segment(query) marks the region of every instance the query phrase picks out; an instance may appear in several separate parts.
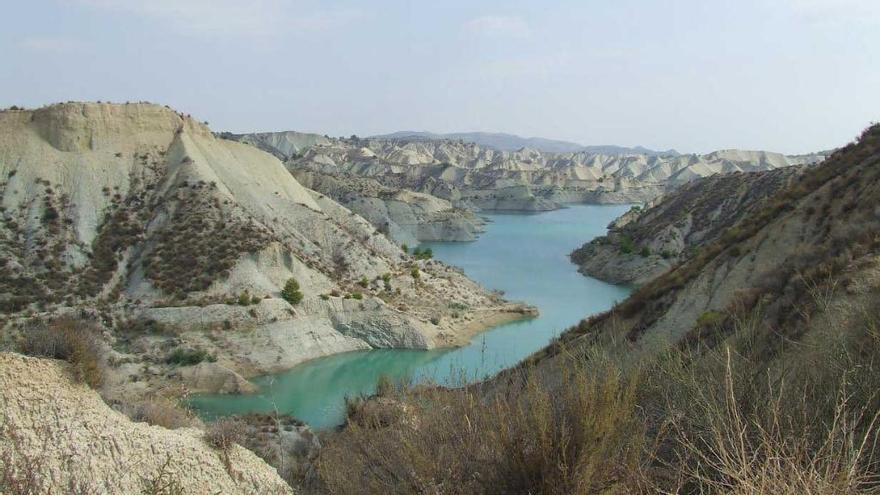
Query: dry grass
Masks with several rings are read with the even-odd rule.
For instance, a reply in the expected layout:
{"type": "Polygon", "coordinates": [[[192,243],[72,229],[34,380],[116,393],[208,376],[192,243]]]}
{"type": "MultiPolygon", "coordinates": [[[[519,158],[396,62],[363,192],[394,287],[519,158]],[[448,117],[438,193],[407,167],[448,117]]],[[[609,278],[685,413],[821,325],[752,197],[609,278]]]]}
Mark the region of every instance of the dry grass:
{"type": "Polygon", "coordinates": [[[522,374],[516,395],[500,393],[487,397],[478,389],[468,388],[414,392],[403,390],[392,398],[383,397],[384,406],[398,410],[397,420],[388,425],[387,415],[364,415],[349,424],[344,432],[328,437],[316,466],[326,489],[332,493],[594,493],[631,486],[643,445],[642,427],[637,418],[635,401],[638,379],[609,368],[602,375],[577,370],[552,385],[534,373],[522,374]],[[369,417],[382,417],[380,421],[370,422],[369,417]]]}

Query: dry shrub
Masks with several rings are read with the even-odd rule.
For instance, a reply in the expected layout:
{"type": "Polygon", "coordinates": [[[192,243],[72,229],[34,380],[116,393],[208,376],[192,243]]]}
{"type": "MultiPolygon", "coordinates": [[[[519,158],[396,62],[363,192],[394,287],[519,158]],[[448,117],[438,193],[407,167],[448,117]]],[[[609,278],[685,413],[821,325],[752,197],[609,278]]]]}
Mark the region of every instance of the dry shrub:
{"type": "Polygon", "coordinates": [[[142,491],[142,495],[185,495],[186,493],[181,485],[177,474],[171,469],[172,459],[170,453],[160,467],[150,476],[141,478],[142,491]]]}
{"type": "Polygon", "coordinates": [[[234,469],[229,455],[234,444],[243,445],[246,439],[246,424],[235,418],[222,418],[208,425],[204,438],[209,445],[218,451],[221,459],[227,471],[231,476],[235,476],[234,469]]]}
{"type": "Polygon", "coordinates": [[[245,425],[238,420],[230,418],[222,418],[208,425],[205,434],[205,440],[214,448],[225,452],[232,448],[234,444],[241,444],[244,442],[245,430],[245,425]]]}
{"type": "Polygon", "coordinates": [[[876,457],[880,411],[880,337],[876,311],[837,307],[831,313],[832,321],[845,320],[847,324],[819,325],[804,342],[793,342],[781,335],[774,338],[758,313],[735,319],[735,332],[721,347],[703,352],[673,351],[652,363],[651,379],[639,401],[650,413],[658,443],[662,445],[654,459],[659,466],[650,473],[648,484],[657,492],[684,493],[848,495],[880,493],[880,463],[876,457]]]}
{"type": "Polygon", "coordinates": [[[101,348],[98,328],[94,324],[81,320],[68,317],[62,317],[49,323],[39,322],[25,330],[19,349],[24,354],[32,356],[60,359],[70,362],[76,378],[86,383],[93,388],[99,388],[103,383],[104,378],[101,357],[101,348]]]}
{"type": "Polygon", "coordinates": [[[123,406],[123,412],[134,421],[145,422],[151,425],[172,429],[194,426],[199,423],[191,411],[183,407],[176,401],[172,399],[160,396],[156,396],[134,403],[123,406]]]}
{"type": "Polygon", "coordinates": [[[321,480],[330,493],[499,493],[595,493],[608,490],[624,493],[634,480],[644,437],[635,402],[638,379],[609,368],[596,374],[579,368],[556,382],[549,382],[533,371],[524,371],[513,390],[500,390],[487,397],[478,388],[438,389],[418,392],[400,391],[391,404],[388,396],[381,398],[388,406],[405,413],[405,417],[390,424],[352,421],[343,432],[328,436],[316,464],[321,480]]]}
{"type": "Polygon", "coordinates": [[[837,402],[831,417],[822,421],[809,411],[810,403],[806,392],[797,403],[786,402],[791,398],[783,390],[770,387],[764,401],[757,408],[744,405],[737,390],[736,374],[729,359],[726,369],[722,397],[714,397],[710,394],[694,394],[689,414],[670,416],[668,424],[676,457],[666,461],[670,471],[676,472],[676,483],[658,490],[670,493],[721,493],[735,495],[760,494],[796,495],[848,495],[880,493],[880,481],[875,451],[878,445],[878,422],[880,411],[866,404],[858,404],[842,385],[836,394],[837,402]],[[686,416],[696,414],[705,419],[705,423],[691,422],[686,416]]]}

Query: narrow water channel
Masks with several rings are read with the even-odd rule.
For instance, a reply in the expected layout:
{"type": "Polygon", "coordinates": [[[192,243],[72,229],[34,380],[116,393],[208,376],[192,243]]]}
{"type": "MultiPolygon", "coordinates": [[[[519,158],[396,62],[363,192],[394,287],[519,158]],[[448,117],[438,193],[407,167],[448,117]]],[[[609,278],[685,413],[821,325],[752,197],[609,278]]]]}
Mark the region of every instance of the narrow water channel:
{"type": "Polygon", "coordinates": [[[452,350],[417,351],[413,350],[378,350],[353,352],[316,359],[279,374],[260,377],[253,380],[260,388],[259,393],[247,395],[204,395],[191,398],[189,402],[204,418],[258,411],[289,413],[316,428],[331,427],[343,421],[344,397],[371,393],[380,375],[396,378],[410,377],[415,380],[431,380],[441,384],[459,382],[462,377],[483,378],[512,365],[546,345],[553,337],[582,318],[607,309],[627,296],[629,290],[580,275],[568,259],[568,253],[581,244],[604,233],[609,222],[627,210],[629,206],[575,205],[565,209],[539,213],[496,213],[487,215],[490,220],[486,231],[477,241],[465,243],[427,243],[437,259],[463,268],[466,274],[488,288],[503,290],[507,299],[525,301],[539,307],[540,317],[502,325],[475,337],[470,345],[452,350]]]}

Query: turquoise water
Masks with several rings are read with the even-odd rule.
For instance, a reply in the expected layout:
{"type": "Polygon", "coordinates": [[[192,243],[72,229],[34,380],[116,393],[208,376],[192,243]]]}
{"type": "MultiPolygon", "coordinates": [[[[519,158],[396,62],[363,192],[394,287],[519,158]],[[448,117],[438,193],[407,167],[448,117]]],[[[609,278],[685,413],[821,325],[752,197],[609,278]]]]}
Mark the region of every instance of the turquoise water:
{"type": "Polygon", "coordinates": [[[627,296],[629,290],[580,275],[568,259],[568,253],[583,243],[604,233],[609,222],[627,210],[629,206],[576,205],[565,209],[533,214],[490,214],[486,232],[476,241],[465,243],[425,243],[433,250],[435,258],[464,269],[465,273],[488,288],[503,290],[507,299],[525,301],[538,307],[541,314],[536,318],[501,325],[476,337],[470,345],[452,350],[421,351],[411,350],[377,350],[352,352],[313,360],[280,374],[261,377],[253,380],[260,388],[260,393],[248,395],[205,395],[192,397],[189,402],[204,418],[255,411],[289,413],[317,428],[334,426],[342,422],[344,397],[372,393],[380,375],[441,383],[458,383],[464,375],[470,378],[483,378],[512,365],[546,345],[554,336],[586,316],[609,309],[613,304],[627,296]]]}

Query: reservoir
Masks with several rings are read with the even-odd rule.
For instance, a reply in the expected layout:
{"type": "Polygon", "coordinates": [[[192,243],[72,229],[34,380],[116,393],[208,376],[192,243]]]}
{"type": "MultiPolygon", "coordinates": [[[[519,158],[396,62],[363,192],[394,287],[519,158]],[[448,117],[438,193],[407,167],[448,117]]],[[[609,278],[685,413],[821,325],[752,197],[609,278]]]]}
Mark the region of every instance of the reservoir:
{"type": "Polygon", "coordinates": [[[464,378],[469,380],[482,379],[513,365],[544,346],[565,329],[592,314],[604,311],[628,295],[630,289],[612,285],[581,275],[567,257],[570,252],[585,242],[604,234],[609,222],[629,209],[628,205],[574,205],[564,209],[538,213],[493,213],[485,215],[489,220],[484,234],[476,241],[463,243],[441,242],[424,243],[421,247],[431,247],[436,259],[463,269],[468,276],[488,288],[503,291],[505,298],[536,305],[540,313],[537,318],[504,324],[476,336],[470,344],[460,348],[425,351],[388,349],[351,352],[312,360],[285,372],[252,379],[261,391],[247,395],[202,395],[191,397],[188,402],[205,420],[231,414],[276,411],[290,414],[316,428],[334,427],[344,420],[344,398],[372,393],[380,376],[385,375],[394,380],[405,378],[442,384],[457,384],[464,378]]]}

